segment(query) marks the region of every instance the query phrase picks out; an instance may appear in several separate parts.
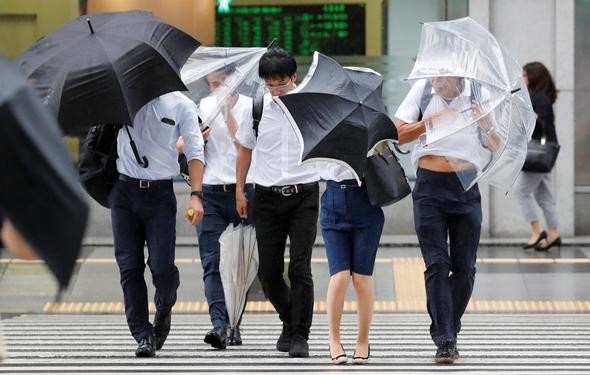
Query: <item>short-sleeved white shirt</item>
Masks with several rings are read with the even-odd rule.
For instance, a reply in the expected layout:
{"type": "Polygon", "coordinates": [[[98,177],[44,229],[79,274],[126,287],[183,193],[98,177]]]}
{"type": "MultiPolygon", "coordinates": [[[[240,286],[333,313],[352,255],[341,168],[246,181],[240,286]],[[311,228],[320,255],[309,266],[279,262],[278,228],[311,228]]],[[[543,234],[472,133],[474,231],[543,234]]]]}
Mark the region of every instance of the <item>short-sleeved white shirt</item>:
{"type": "MultiPolygon", "coordinates": [[[[211,185],[232,184],[236,182],[236,162],[237,152],[234,141],[221,112],[214,118],[208,122],[211,129],[205,148],[205,158],[206,166],[204,170],[203,183],[211,185]]],[[[231,110],[233,116],[237,123],[238,129],[242,127],[252,127],[252,99],[243,95],[239,95],[238,99],[231,110]]],[[[199,106],[200,115],[202,119],[208,119],[217,109],[219,105],[215,96],[211,96],[201,100],[199,106]]]]}
{"type": "MultiPolygon", "coordinates": [[[[428,155],[443,156],[449,159],[458,159],[467,161],[474,165],[479,170],[481,162],[480,151],[482,146],[478,136],[478,128],[475,126],[470,126],[447,137],[425,146],[419,142],[414,146],[411,159],[413,164],[417,169],[419,160],[423,156],[428,155]]],[[[420,112],[420,107],[422,95],[426,84],[426,80],[419,80],[414,84],[396,112],[395,117],[400,120],[406,123],[413,123],[418,121],[420,112]]],[[[432,98],[425,109],[423,109],[423,118],[427,118],[443,109],[450,108],[454,108],[460,111],[470,107],[471,105],[471,99],[470,95],[471,91],[470,83],[467,79],[463,92],[458,96],[449,102],[446,101],[432,90],[432,98]]]]}
{"type": "Polygon", "coordinates": [[[121,173],[134,178],[155,180],[172,178],[180,173],[176,143],[180,135],[185,140],[184,152],[188,161],[196,159],[204,162],[203,139],[198,127],[197,105],[180,92],[170,92],[152,100],[139,109],[133,121],[133,127],[127,127],[136,145],[140,156],[145,156],[148,161],[148,167],[144,168],[138,164],[132,150],[127,132],[124,128],[119,130],[117,141],[117,150],[119,157],[117,161],[117,170],[121,173]]]}
{"type": "Polygon", "coordinates": [[[237,141],[245,147],[253,150],[253,156],[256,160],[252,177],[254,182],[265,187],[315,182],[319,180],[319,176],[313,163],[306,163],[298,165],[301,151],[301,147],[294,131],[285,114],[278,104],[274,102],[269,92],[264,97],[263,113],[258,128],[258,137],[255,136],[253,128],[248,126],[240,127],[236,135],[237,141]]]}

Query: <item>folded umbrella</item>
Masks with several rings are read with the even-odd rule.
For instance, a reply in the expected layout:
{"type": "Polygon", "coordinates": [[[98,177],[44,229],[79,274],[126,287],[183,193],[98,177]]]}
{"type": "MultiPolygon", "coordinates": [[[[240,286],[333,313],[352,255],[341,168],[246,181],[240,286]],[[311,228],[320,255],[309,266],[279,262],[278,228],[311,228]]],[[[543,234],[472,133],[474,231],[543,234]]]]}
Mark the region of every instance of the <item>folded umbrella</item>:
{"type": "Polygon", "coordinates": [[[151,99],[172,91],[183,91],[187,89],[178,75],[187,57],[201,44],[189,35],[159,20],[150,13],[142,11],[127,11],[129,12],[101,13],[82,16],[66,23],[53,33],[41,39],[16,60],[21,70],[41,93],[44,103],[49,105],[58,115],[58,120],[66,134],[79,133],[93,126],[108,123],[118,123],[131,125],[136,112],[151,99]]]}
{"type": "Polygon", "coordinates": [[[88,215],[88,208],[84,193],[79,184],[73,164],[63,141],[63,136],[53,116],[41,103],[36,92],[28,86],[15,68],[0,60],[0,134],[0,174],[2,181],[0,185],[0,210],[41,258],[45,261],[62,288],[66,286],[71,276],[79,253],[88,215]]]}
{"type": "Polygon", "coordinates": [[[388,116],[382,98],[383,77],[378,73],[368,68],[343,67],[328,56],[315,52],[308,74],[300,85],[288,94],[273,98],[283,108],[302,145],[300,161],[313,160],[325,160],[342,164],[350,168],[359,182],[363,175],[368,154],[378,143],[388,139],[397,140],[396,127],[388,116]]]}
{"type": "Polygon", "coordinates": [[[258,268],[258,253],[255,230],[252,225],[240,224],[236,226],[230,224],[220,237],[220,262],[219,269],[223,286],[226,307],[228,314],[230,327],[233,331],[238,324],[245,307],[247,293],[250,286],[256,277],[258,268]]]}

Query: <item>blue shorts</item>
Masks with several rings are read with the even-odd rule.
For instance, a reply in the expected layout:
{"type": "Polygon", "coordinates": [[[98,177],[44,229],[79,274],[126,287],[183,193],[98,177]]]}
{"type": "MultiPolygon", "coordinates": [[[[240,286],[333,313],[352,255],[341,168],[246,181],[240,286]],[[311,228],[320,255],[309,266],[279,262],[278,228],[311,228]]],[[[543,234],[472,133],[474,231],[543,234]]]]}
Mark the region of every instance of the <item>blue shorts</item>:
{"type": "Polygon", "coordinates": [[[321,197],[320,221],[329,267],[330,276],[345,270],[364,275],[372,275],[377,251],[384,224],[384,215],[381,208],[372,206],[369,202],[366,186],[356,187],[349,181],[338,182],[328,181],[326,190],[321,197]]]}

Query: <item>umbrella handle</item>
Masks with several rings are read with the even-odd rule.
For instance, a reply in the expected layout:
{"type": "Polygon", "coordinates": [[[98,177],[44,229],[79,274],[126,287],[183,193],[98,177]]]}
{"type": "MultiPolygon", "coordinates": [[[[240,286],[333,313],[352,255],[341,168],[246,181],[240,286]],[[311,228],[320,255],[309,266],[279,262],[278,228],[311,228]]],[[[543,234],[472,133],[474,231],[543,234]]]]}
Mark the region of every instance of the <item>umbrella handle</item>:
{"type": "Polygon", "coordinates": [[[130,141],[130,145],[132,149],[135,158],[137,162],[141,167],[146,168],[149,166],[149,163],[146,157],[147,156],[144,156],[140,157],[137,147],[131,135],[127,125],[124,125],[124,126],[126,130],[130,141]]]}

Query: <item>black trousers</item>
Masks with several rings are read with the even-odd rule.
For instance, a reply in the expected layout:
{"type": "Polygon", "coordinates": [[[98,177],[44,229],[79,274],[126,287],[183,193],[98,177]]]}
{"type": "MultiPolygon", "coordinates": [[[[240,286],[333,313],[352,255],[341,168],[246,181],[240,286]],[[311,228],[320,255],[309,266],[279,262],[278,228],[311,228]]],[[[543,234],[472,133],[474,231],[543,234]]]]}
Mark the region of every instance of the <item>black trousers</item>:
{"type": "Polygon", "coordinates": [[[300,335],[308,339],[313,316],[314,290],[311,269],[311,258],[313,245],[316,239],[319,204],[319,186],[314,186],[291,196],[284,196],[271,191],[256,188],[253,209],[259,255],[259,277],[266,296],[279,314],[280,319],[291,327],[291,335],[300,335]],[[290,244],[288,274],[289,286],[283,277],[285,250],[287,235],[290,240],[290,244]]]}
{"type": "Polygon", "coordinates": [[[479,242],[482,218],[480,194],[477,185],[465,192],[455,173],[441,173],[418,168],[416,183],[412,193],[415,227],[426,268],[425,275],[425,282],[428,312],[432,321],[430,328],[431,337],[437,346],[448,340],[455,340],[461,327],[461,319],[472,293],[475,277],[476,254],[479,242]]]}
{"type": "Polygon", "coordinates": [[[169,312],[175,303],[180,282],[178,269],[175,265],[176,213],[177,207],[172,182],[161,187],[141,188],[119,180],[109,196],[115,249],[115,256],[120,273],[120,281],[123,291],[127,323],[134,338],[138,341],[152,333],[152,325],[149,320],[147,287],[144,277],[145,264],[144,253],[144,244],[147,243],[148,253],[147,263],[150,269],[155,290],[154,302],[157,310],[163,313],[169,312]]]}

